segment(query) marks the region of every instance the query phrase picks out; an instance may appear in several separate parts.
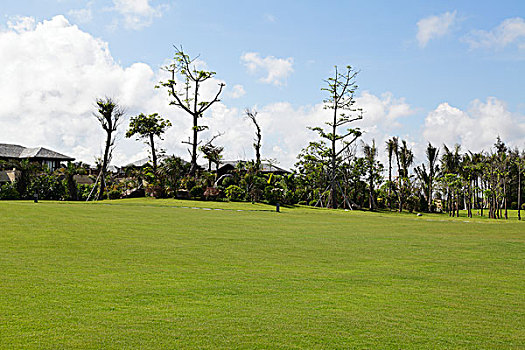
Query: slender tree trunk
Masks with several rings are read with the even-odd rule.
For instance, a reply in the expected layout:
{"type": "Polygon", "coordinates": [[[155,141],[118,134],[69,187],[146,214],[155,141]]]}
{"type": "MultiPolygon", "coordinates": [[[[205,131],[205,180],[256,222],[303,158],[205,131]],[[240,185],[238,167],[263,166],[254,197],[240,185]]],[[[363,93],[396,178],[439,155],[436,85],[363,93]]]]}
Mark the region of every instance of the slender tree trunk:
{"type": "Polygon", "coordinates": [[[150,139],[150,142],[152,157],[153,172],[156,176],[157,172],[157,160],[154,143],[154,135],[152,134],[149,135],[150,139]]]}
{"type": "Polygon", "coordinates": [[[460,197],[459,199],[460,194],[458,190],[456,193],[457,197],[456,202],[456,217],[459,218],[459,201],[460,197]]]}
{"type": "Polygon", "coordinates": [[[369,182],[369,209],[371,210],[375,209],[374,206],[373,189],[373,182],[371,179],[369,182]]]}
{"type": "Polygon", "coordinates": [[[198,133],[198,115],[194,113],[193,118],[193,135],[191,161],[190,175],[193,176],[195,175],[197,166],[197,155],[198,133]]]}
{"type": "Polygon", "coordinates": [[[429,178],[428,195],[428,210],[430,213],[433,212],[432,207],[432,187],[433,177],[431,173],[431,170],[429,170],[429,178]]]}
{"type": "Polygon", "coordinates": [[[518,159],[518,191],[517,195],[518,213],[518,220],[521,220],[521,166],[519,158],[518,159]]]}
{"type": "Polygon", "coordinates": [[[504,216],[507,221],[508,218],[508,214],[507,201],[506,186],[506,182],[504,178],[503,187],[503,192],[504,200],[503,198],[504,206],[504,216]]]}
{"type": "Polygon", "coordinates": [[[257,144],[256,151],[256,167],[257,171],[259,171],[261,167],[260,144],[260,138],[257,144]]]}
{"type": "Polygon", "coordinates": [[[391,198],[392,192],[392,158],[390,153],[389,156],[389,187],[388,191],[389,205],[389,209],[392,210],[392,196],[391,198]]]}
{"type": "MultiPolygon", "coordinates": [[[[481,193],[481,199],[480,212],[482,218],[483,216],[483,212],[485,203],[484,202],[484,193],[483,191],[485,187],[484,188],[483,180],[481,180],[481,181],[478,185],[480,184],[482,186],[478,186],[480,187],[479,190],[481,193]]],[[[479,181],[479,180],[480,179],[476,180],[479,181]]],[[[479,206],[479,203],[478,204],[479,206]]]]}
{"type": "Polygon", "coordinates": [[[396,159],[398,170],[398,185],[399,187],[398,192],[399,208],[399,212],[402,212],[403,200],[403,183],[401,174],[401,170],[400,166],[399,157],[398,153],[396,153],[396,159]]]}
{"type": "MultiPolygon", "coordinates": [[[[109,156],[111,145],[111,139],[112,133],[109,131],[107,131],[107,135],[104,154],[103,159],[102,168],[101,166],[100,186],[99,190],[98,199],[99,200],[103,199],[103,195],[105,190],[106,185],[105,181],[109,156]]],[[[111,125],[109,125],[109,130],[111,130],[111,125]]]]}
{"type": "Polygon", "coordinates": [[[335,209],[337,208],[336,187],[336,141],[335,137],[336,133],[337,111],[337,106],[334,106],[333,123],[333,128],[332,140],[331,167],[332,167],[331,172],[331,188],[330,192],[331,200],[331,207],[335,209]]]}

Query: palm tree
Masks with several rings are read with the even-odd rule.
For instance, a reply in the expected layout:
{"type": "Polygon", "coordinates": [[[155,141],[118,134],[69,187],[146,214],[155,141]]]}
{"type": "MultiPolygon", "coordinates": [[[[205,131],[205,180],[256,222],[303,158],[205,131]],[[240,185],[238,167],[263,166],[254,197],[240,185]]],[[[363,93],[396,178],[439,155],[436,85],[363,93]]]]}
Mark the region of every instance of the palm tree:
{"type": "Polygon", "coordinates": [[[429,142],[426,150],[426,154],[429,168],[428,185],[428,208],[429,212],[433,211],[432,205],[433,193],[433,184],[434,178],[436,174],[439,170],[437,163],[439,154],[439,148],[432,146],[430,142],[429,142]]]}
{"type": "Polygon", "coordinates": [[[400,186],[400,199],[399,212],[403,211],[402,210],[402,206],[408,186],[409,178],[409,169],[412,165],[414,160],[414,155],[411,149],[407,145],[406,141],[402,139],[402,144],[399,149],[396,155],[398,159],[398,168],[401,164],[401,169],[399,169],[400,175],[400,180],[399,178],[400,186]]]}
{"type": "Polygon", "coordinates": [[[374,196],[374,182],[375,178],[379,177],[379,168],[382,167],[377,161],[377,150],[374,139],[371,146],[363,142],[363,150],[365,162],[365,166],[367,170],[368,174],[369,200],[369,209],[372,210],[376,207],[374,196]]]}
{"type": "Polygon", "coordinates": [[[403,211],[402,210],[403,203],[402,184],[402,172],[400,162],[400,156],[399,141],[398,137],[394,137],[392,138],[393,146],[393,151],[396,157],[396,160],[398,172],[398,192],[399,212],[403,211]]]}
{"type": "Polygon", "coordinates": [[[386,149],[388,154],[389,164],[389,182],[388,191],[389,209],[392,210],[392,196],[391,198],[392,192],[392,157],[394,153],[397,153],[397,138],[394,137],[386,141],[386,149]]]}
{"type": "Polygon", "coordinates": [[[474,183],[473,186],[474,195],[473,208],[476,208],[480,209],[480,215],[483,216],[483,209],[484,205],[483,200],[483,193],[481,192],[481,197],[479,191],[482,191],[483,182],[482,177],[483,177],[484,159],[485,156],[482,152],[476,153],[469,152],[472,164],[473,178],[474,183]],[[480,197],[481,199],[481,205],[479,202],[480,197]]]}
{"type": "MultiPolygon", "coordinates": [[[[456,177],[459,171],[460,161],[460,145],[456,144],[453,152],[445,145],[443,145],[444,153],[441,159],[441,163],[443,176],[451,179],[456,177]]],[[[448,181],[447,188],[447,205],[449,209],[449,215],[454,216],[456,215],[456,209],[459,216],[459,207],[457,201],[457,187],[455,181],[448,181]]]]}

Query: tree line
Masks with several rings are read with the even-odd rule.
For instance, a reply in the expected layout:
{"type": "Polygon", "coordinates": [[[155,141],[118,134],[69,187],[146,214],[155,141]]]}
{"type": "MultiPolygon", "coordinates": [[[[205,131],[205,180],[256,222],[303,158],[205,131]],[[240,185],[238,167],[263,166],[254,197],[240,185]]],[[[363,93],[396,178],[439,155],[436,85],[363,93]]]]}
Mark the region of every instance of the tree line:
{"type": "MultiPolygon", "coordinates": [[[[147,168],[129,169],[124,179],[115,179],[108,170],[115,143],[115,135],[125,116],[125,110],[113,98],[98,98],[94,115],[105,134],[104,152],[97,162],[99,169],[95,185],[90,188],[88,197],[99,199],[121,197],[134,188],[145,187],[147,193],[159,197],[176,197],[182,194],[188,197],[258,201],[287,204],[301,204],[332,208],[409,211],[428,212],[445,211],[451,216],[459,216],[460,210],[465,210],[467,216],[486,215],[492,218],[509,218],[508,209],[517,209],[520,220],[523,203],[521,179],[525,165],[525,153],[517,149],[510,149],[498,136],[493,149],[481,152],[462,151],[460,145],[448,146],[427,144],[425,161],[416,166],[414,154],[407,141],[392,136],[383,146],[360,141],[363,132],[353,124],[363,119],[364,111],[355,105],[356,79],[358,72],[350,66],[340,69],[336,66],[333,75],[326,80],[322,89],[325,93],[324,108],[330,111],[328,119],[322,124],[309,127],[319,136],[302,149],[297,158],[294,172],[287,175],[276,175],[262,171],[263,160],[261,153],[263,131],[257,118],[257,110],[245,109],[245,117],[254,127],[254,161],[243,162],[225,178],[218,179],[211,165],[217,170],[225,147],[216,144],[223,133],[217,133],[207,140],[200,139],[200,132],[210,129],[200,121],[212,105],[219,101],[225,84],[218,82],[214,95],[206,98],[202,96],[203,89],[217,73],[199,68],[197,58],[191,58],[180,48],[175,47],[173,62],[164,67],[169,79],[160,82],[155,88],[164,88],[170,98],[169,104],[183,111],[192,121],[190,136],[182,142],[189,146],[190,163],[174,156],[165,156],[163,151],[156,146],[156,139],[161,139],[172,123],[156,113],[144,113],[131,117],[125,137],[134,137],[146,143],[150,151],[150,163],[147,168]],[[208,162],[208,169],[201,169],[196,163],[200,152],[208,162]],[[386,167],[379,160],[379,152],[383,147],[388,160],[386,167]]],[[[18,165],[21,172],[18,183],[0,187],[0,198],[28,198],[35,191],[43,192],[41,198],[64,199],[85,199],[87,190],[74,184],[73,175],[86,173],[86,166],[82,164],[69,164],[53,174],[21,160],[18,165]]],[[[0,168],[11,167],[5,162],[0,162],[0,168]]]]}

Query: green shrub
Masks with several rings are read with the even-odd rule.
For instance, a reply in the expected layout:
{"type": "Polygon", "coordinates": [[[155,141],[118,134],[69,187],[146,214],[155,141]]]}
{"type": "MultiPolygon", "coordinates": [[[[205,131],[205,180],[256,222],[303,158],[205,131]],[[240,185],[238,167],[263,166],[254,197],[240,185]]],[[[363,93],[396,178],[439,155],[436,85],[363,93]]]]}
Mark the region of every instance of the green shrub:
{"type": "MultiPolygon", "coordinates": [[[[78,196],[78,200],[83,201],[87,200],[88,197],[94,185],[84,184],[78,184],[78,192],[77,190],[78,196]]],[[[95,193],[91,195],[93,196],[95,193]]]]}
{"type": "Polygon", "coordinates": [[[308,204],[307,201],[301,200],[303,201],[300,201],[296,204],[303,205],[307,205],[308,204]]]}
{"type": "Polygon", "coordinates": [[[228,200],[233,201],[238,201],[243,199],[244,195],[244,190],[242,189],[238,186],[234,185],[230,185],[225,189],[225,193],[228,200]]]}
{"type": "Polygon", "coordinates": [[[235,179],[232,177],[225,177],[222,182],[222,186],[224,186],[226,188],[233,185],[236,185],[235,179]]]}
{"type": "Polygon", "coordinates": [[[119,199],[121,196],[121,192],[119,190],[115,189],[108,191],[108,195],[110,199],[119,199]]]}
{"type": "Polygon", "coordinates": [[[204,193],[205,190],[203,186],[199,185],[195,185],[197,186],[192,187],[189,192],[191,197],[193,198],[197,198],[199,199],[203,197],[204,193]]]}
{"type": "Polygon", "coordinates": [[[285,190],[281,188],[275,187],[271,185],[265,187],[265,198],[270,204],[283,203],[284,196],[285,194],[285,190]]]}
{"type": "Polygon", "coordinates": [[[66,195],[66,189],[63,183],[58,176],[51,174],[41,174],[36,176],[32,179],[28,188],[28,195],[38,194],[38,199],[53,200],[63,200],[66,195]]]}
{"type": "Polygon", "coordinates": [[[308,204],[310,206],[314,206],[316,205],[318,201],[317,199],[315,199],[311,200],[308,204]]]}
{"type": "Polygon", "coordinates": [[[16,188],[16,185],[12,183],[6,183],[0,187],[0,200],[13,200],[20,199],[20,195],[16,188]]]}

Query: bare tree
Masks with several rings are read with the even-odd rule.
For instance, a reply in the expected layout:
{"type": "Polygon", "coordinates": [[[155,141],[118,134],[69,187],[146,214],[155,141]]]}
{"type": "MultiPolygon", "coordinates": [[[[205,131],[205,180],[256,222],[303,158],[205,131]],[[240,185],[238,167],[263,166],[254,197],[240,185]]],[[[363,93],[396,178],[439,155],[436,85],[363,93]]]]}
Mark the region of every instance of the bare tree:
{"type": "Polygon", "coordinates": [[[200,96],[202,84],[215,76],[216,72],[199,69],[196,61],[198,56],[192,59],[189,55],[185,54],[182,48],[175,47],[174,62],[163,68],[171,74],[171,79],[165,82],[160,81],[160,86],[165,86],[168,90],[169,96],[173,98],[170,104],[182,109],[191,116],[193,122],[192,131],[192,137],[187,141],[182,142],[191,145],[189,152],[191,156],[191,162],[190,175],[194,176],[197,168],[197,151],[199,143],[197,134],[209,128],[204,125],[199,125],[199,118],[202,118],[205,112],[216,102],[220,101],[219,97],[225,85],[224,83],[218,83],[219,87],[214,97],[208,101],[200,100],[200,96]],[[179,86],[175,79],[177,75],[183,80],[179,86]]]}
{"type": "Polygon", "coordinates": [[[256,117],[257,117],[257,111],[255,110],[251,110],[247,108],[246,110],[245,108],[245,114],[248,119],[252,121],[256,128],[255,138],[254,141],[255,141],[253,145],[255,150],[256,155],[256,159],[255,163],[257,171],[261,170],[260,169],[261,163],[261,156],[260,152],[261,146],[262,134],[261,129],[256,117]]]}
{"type": "Polygon", "coordinates": [[[344,132],[340,134],[338,129],[348,124],[363,118],[362,109],[352,107],[355,103],[354,96],[357,86],[355,79],[358,73],[350,66],[346,66],[346,72],[342,73],[339,72],[337,66],[335,66],[335,75],[325,80],[327,87],[320,90],[328,92],[328,97],[323,101],[325,105],[324,109],[331,109],[333,112],[331,120],[324,123],[329,126],[328,132],[322,127],[311,127],[310,129],[317,132],[321,138],[328,140],[330,144],[330,183],[329,187],[330,191],[330,208],[337,208],[337,191],[340,186],[337,180],[337,170],[342,160],[337,159],[361,136],[362,132],[357,128],[349,128],[344,132]],[[336,147],[339,143],[343,143],[340,148],[336,147]],[[349,141],[346,140],[350,137],[349,141]]]}
{"type": "Polygon", "coordinates": [[[106,186],[105,179],[107,171],[107,168],[111,160],[112,152],[114,148],[115,138],[116,131],[119,125],[120,121],[124,114],[124,110],[118,105],[118,103],[111,98],[106,97],[96,99],[97,113],[93,113],[101,125],[106,134],[106,138],[104,152],[99,176],[100,180],[100,186],[98,196],[99,200],[103,198],[104,191],[106,186]]]}

